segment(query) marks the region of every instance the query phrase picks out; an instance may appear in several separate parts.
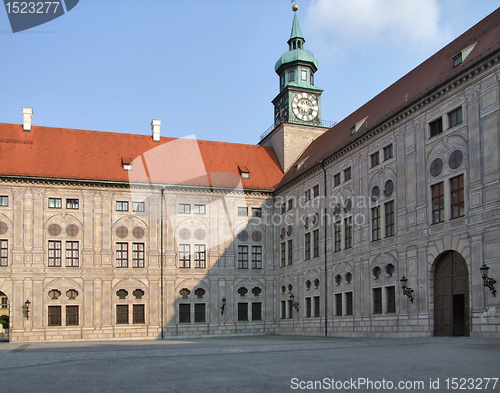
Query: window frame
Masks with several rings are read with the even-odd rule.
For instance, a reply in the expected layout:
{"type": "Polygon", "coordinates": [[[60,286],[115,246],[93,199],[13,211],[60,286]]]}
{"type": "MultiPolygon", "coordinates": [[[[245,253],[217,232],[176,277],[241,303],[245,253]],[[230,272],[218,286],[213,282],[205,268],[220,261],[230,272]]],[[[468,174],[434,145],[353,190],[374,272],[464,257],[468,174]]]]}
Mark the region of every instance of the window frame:
{"type": "Polygon", "coordinates": [[[132,307],[132,324],[145,324],[145,304],[133,304],[132,307]]]}
{"type": "Polygon", "coordinates": [[[347,167],[349,168],[344,169],[344,182],[350,181],[352,178],[352,171],[351,167],[347,167]]]}
{"type": "Polygon", "coordinates": [[[341,251],[342,243],[342,219],[336,219],[334,222],[334,252],[338,252],[341,251]]]}
{"type": "Polygon", "coordinates": [[[339,317],[343,316],[343,298],[342,293],[336,293],[335,296],[335,316],[339,317]]]}
{"type": "Polygon", "coordinates": [[[376,206],[371,208],[372,220],[371,218],[372,230],[372,241],[377,241],[381,239],[381,229],[380,210],[380,206],[376,206]]]}
{"type": "Polygon", "coordinates": [[[47,324],[49,326],[62,326],[62,306],[60,305],[49,305],[47,311],[47,315],[48,319],[47,324]]]}
{"type": "Polygon", "coordinates": [[[344,218],[344,249],[348,249],[352,248],[352,238],[353,234],[352,228],[353,230],[352,220],[352,216],[351,216],[344,218]]]}
{"type": "Polygon", "coordinates": [[[116,207],[115,205],[116,211],[129,211],[129,202],[127,201],[116,201],[116,207]]]}
{"type": "Polygon", "coordinates": [[[191,212],[191,205],[189,204],[183,203],[179,203],[178,209],[178,213],[183,214],[190,214],[191,212]]]}
{"type": "Polygon", "coordinates": [[[67,198],[66,201],[66,209],[77,210],[79,210],[79,199],[69,198],[67,198]]]}
{"type": "Polygon", "coordinates": [[[340,185],[341,184],[341,180],[340,176],[341,176],[340,172],[336,174],[334,174],[333,179],[334,187],[336,187],[340,185]]]}
{"type": "Polygon", "coordinates": [[[462,123],[463,123],[463,110],[462,106],[459,107],[447,113],[448,119],[448,129],[452,128],[462,123]]]}
{"type": "Polygon", "coordinates": [[[293,264],[293,240],[291,239],[290,238],[287,242],[287,265],[289,266],[293,264]]]}
{"type": "Polygon", "coordinates": [[[62,242],[58,240],[49,240],[48,249],[48,267],[61,267],[62,265],[62,242]],[[54,251],[53,256],[51,256],[51,251],[54,251]],[[55,247],[58,245],[60,247],[55,247]],[[52,264],[51,262],[52,259],[52,264]]]}
{"type": "Polygon", "coordinates": [[[204,204],[195,204],[194,207],[194,214],[206,214],[206,205],[204,204]]]}
{"type": "Polygon", "coordinates": [[[380,156],[379,151],[377,151],[371,154],[370,155],[370,168],[373,168],[379,165],[380,163],[380,156]]]}
{"type": "Polygon", "coordinates": [[[459,218],[465,216],[465,196],[464,175],[462,174],[449,179],[450,181],[450,204],[451,214],[450,218],[453,219],[459,218]],[[455,192],[457,194],[455,197],[455,192]]]}
{"type": "Polygon", "coordinates": [[[252,269],[262,269],[262,246],[252,246],[252,269]]]}
{"type": "Polygon", "coordinates": [[[116,250],[115,260],[116,264],[115,263],[116,268],[128,268],[128,261],[129,251],[128,242],[116,242],[115,248],[116,250]]]}
{"type": "Polygon", "coordinates": [[[0,207],[8,207],[9,205],[9,196],[3,195],[1,196],[0,197],[0,207]]]}
{"type": "Polygon", "coordinates": [[[132,202],[132,211],[135,212],[145,212],[145,202],[132,202]]]}
{"type": "Polygon", "coordinates": [[[317,229],[313,231],[313,258],[318,258],[320,255],[320,244],[319,229],[317,229]]]}
{"type": "Polygon", "coordinates": [[[65,309],[66,317],[66,326],[79,326],[79,306],[77,305],[66,305],[65,309]]]}
{"type": "Polygon", "coordinates": [[[386,296],[386,313],[396,313],[396,287],[394,286],[387,286],[386,288],[385,286],[386,296]]]}
{"type": "Polygon", "coordinates": [[[244,302],[240,302],[238,303],[237,304],[237,321],[242,322],[240,321],[246,322],[244,321],[249,321],[248,314],[248,303],[244,302]]]}
{"type": "Polygon", "coordinates": [[[382,288],[380,287],[376,287],[378,288],[372,288],[373,305],[372,314],[377,315],[383,314],[383,305],[382,292],[382,288]]]}
{"type": "Polygon", "coordinates": [[[238,216],[244,217],[248,217],[248,207],[238,207],[238,212],[237,210],[238,216]]]}
{"type": "Polygon", "coordinates": [[[144,268],[145,266],[145,243],[141,242],[133,242],[132,245],[132,268],[144,268]]]}
{"type": "Polygon", "coordinates": [[[77,241],[66,241],[66,247],[65,251],[66,251],[65,257],[66,261],[66,267],[79,267],[79,242],[77,241]],[[76,251],[76,255],[75,257],[75,253],[76,251]]]}
{"type": "Polygon", "coordinates": [[[62,207],[62,198],[53,198],[49,197],[48,200],[48,205],[47,205],[49,209],[61,209],[62,207]]]}
{"type": "Polygon", "coordinates": [[[194,322],[197,323],[206,323],[206,303],[194,303],[194,322]]]}
{"type": "Polygon", "coordinates": [[[443,133],[444,129],[443,125],[443,121],[442,117],[440,117],[428,123],[429,129],[429,139],[435,137],[440,134],[443,133]]]}
{"type": "Polygon", "coordinates": [[[191,304],[189,303],[179,303],[178,308],[178,319],[179,323],[191,323],[191,304]]]}
{"type": "Polygon", "coordinates": [[[384,161],[386,161],[394,157],[393,143],[390,144],[384,147],[383,151],[384,157],[384,161]]]}
{"type": "Polygon", "coordinates": [[[304,260],[310,260],[311,258],[311,232],[308,232],[304,234],[304,260]]]}
{"type": "Polygon", "coordinates": [[[251,305],[252,316],[251,319],[253,321],[262,321],[262,302],[252,302],[251,305]]]}
{"type": "Polygon", "coordinates": [[[281,261],[280,267],[285,267],[286,265],[286,242],[281,242],[280,248],[281,254],[280,262],[281,261]]]}
{"type": "Polygon", "coordinates": [[[238,269],[248,269],[248,246],[246,245],[239,245],[237,246],[238,256],[237,262],[238,264],[238,269]]]}
{"type": "Polygon", "coordinates": [[[179,268],[190,268],[191,266],[191,259],[190,244],[179,244],[179,268]]]}
{"type": "Polygon", "coordinates": [[[206,268],[206,245],[204,244],[195,244],[194,247],[194,260],[195,268],[206,268]]]}
{"type": "Polygon", "coordinates": [[[431,210],[432,218],[431,220],[432,224],[436,224],[441,223],[445,221],[445,212],[444,189],[444,181],[431,185],[431,210]],[[437,219],[435,218],[437,213],[437,219]]]}
{"type": "Polygon", "coordinates": [[[395,205],[394,200],[384,203],[385,225],[385,238],[387,238],[395,236],[395,205]]]}
{"type": "Polygon", "coordinates": [[[8,239],[0,239],[0,267],[8,267],[8,239]]]}

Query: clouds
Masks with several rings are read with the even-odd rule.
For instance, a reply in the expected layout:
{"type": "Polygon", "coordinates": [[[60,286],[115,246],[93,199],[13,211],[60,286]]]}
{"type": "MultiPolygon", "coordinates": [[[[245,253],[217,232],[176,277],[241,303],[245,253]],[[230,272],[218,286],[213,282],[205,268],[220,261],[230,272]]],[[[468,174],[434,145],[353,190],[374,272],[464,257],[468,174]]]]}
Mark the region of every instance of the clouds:
{"type": "Polygon", "coordinates": [[[303,23],[312,34],[311,38],[321,41],[321,45],[330,52],[340,52],[347,46],[365,46],[369,44],[381,44],[426,47],[440,45],[449,41],[450,35],[447,31],[441,28],[439,23],[440,9],[437,0],[313,0],[303,23]]]}

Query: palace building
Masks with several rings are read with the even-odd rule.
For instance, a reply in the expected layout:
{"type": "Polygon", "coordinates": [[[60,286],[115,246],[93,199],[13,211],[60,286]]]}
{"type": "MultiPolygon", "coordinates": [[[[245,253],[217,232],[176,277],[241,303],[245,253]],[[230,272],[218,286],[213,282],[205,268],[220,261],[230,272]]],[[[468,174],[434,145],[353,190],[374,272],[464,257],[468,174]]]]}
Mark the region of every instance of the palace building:
{"type": "Polygon", "coordinates": [[[500,8],[339,123],[329,123],[321,120],[321,89],[314,84],[319,62],[306,48],[295,12],[288,49],[275,64],[280,89],[274,100],[274,126],[254,145],[160,137],[161,120],[152,120],[150,136],[36,126],[33,108],[23,108],[23,124],[0,124],[0,333],[13,341],[148,338],[242,334],[297,334],[301,335],[407,337],[441,335],[500,336],[500,296],[496,296],[500,266],[500,8]]]}

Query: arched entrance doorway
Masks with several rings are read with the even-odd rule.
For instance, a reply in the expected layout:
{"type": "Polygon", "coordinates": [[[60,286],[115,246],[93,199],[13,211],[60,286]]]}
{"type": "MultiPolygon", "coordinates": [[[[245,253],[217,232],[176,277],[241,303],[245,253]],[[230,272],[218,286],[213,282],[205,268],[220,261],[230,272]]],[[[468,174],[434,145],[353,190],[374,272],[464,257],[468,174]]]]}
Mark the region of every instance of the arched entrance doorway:
{"type": "Polygon", "coordinates": [[[467,265],[463,257],[457,251],[448,251],[437,257],[434,275],[434,335],[439,336],[470,336],[469,300],[469,275],[467,265]]]}
{"type": "Polygon", "coordinates": [[[4,293],[0,291],[0,341],[7,341],[9,336],[9,328],[10,330],[9,321],[9,302],[7,297],[4,293]]]}

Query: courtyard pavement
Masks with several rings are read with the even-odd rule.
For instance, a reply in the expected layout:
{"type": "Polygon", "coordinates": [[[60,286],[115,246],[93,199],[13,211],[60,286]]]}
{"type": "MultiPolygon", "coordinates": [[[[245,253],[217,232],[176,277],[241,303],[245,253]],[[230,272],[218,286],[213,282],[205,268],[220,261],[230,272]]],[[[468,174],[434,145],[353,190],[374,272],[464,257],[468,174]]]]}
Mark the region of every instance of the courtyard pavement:
{"type": "Polygon", "coordinates": [[[394,390],[426,392],[479,391],[500,392],[500,340],[459,337],[441,337],[402,339],[298,337],[294,336],[251,336],[253,337],[188,338],[159,341],[141,341],[0,343],[0,392],[86,392],[257,392],[332,391],[343,392],[360,391],[383,392],[394,390]]]}

